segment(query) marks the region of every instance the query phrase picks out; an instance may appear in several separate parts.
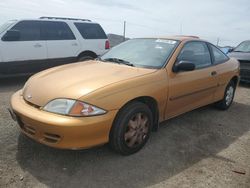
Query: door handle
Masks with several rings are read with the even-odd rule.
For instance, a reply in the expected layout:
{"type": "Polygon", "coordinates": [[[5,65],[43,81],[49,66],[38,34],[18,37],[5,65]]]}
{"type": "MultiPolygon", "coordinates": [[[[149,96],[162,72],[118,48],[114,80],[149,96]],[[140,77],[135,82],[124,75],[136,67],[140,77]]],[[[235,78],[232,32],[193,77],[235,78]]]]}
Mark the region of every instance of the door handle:
{"type": "Polygon", "coordinates": [[[72,46],[78,46],[78,44],[76,43],[72,43],[72,46]]]}
{"type": "Polygon", "coordinates": [[[34,45],[35,48],[39,48],[43,46],[42,45],[38,43],[34,45]]]}
{"type": "Polygon", "coordinates": [[[216,71],[212,71],[211,74],[211,76],[213,76],[217,75],[217,72],[216,71]]]}

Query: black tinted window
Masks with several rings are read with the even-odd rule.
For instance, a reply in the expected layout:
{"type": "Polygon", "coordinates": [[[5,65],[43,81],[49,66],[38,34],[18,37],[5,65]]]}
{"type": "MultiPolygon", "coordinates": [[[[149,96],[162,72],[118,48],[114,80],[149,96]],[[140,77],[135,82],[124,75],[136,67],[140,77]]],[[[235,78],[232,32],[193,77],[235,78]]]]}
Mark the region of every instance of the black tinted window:
{"type": "Polygon", "coordinates": [[[33,41],[40,40],[40,22],[38,21],[21,21],[19,22],[11,28],[11,30],[18,31],[20,34],[20,36],[18,40],[11,40],[14,41],[33,41]]]}
{"type": "Polygon", "coordinates": [[[107,37],[101,26],[99,24],[87,23],[74,23],[78,30],[82,36],[83,38],[88,39],[106,39],[107,37]]]}
{"type": "Polygon", "coordinates": [[[178,61],[182,61],[181,60],[185,61],[189,61],[193,63],[194,63],[196,68],[202,68],[211,65],[211,59],[209,51],[207,46],[206,43],[202,42],[188,42],[183,48],[180,53],[178,57],[178,61]]]}
{"type": "Polygon", "coordinates": [[[212,45],[210,45],[214,56],[214,64],[217,64],[222,63],[228,60],[229,58],[222,52],[214,46],[212,45]]]}
{"type": "Polygon", "coordinates": [[[75,37],[68,25],[64,22],[52,21],[43,21],[42,24],[41,35],[43,40],[71,40],[75,39],[75,37]]]}

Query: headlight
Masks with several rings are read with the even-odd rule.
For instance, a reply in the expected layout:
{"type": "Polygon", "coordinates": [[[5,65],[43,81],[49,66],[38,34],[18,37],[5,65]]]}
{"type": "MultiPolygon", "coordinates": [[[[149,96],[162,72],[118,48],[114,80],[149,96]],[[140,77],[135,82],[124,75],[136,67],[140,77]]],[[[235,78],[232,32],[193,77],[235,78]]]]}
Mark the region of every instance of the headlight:
{"type": "Polygon", "coordinates": [[[74,116],[88,116],[101,115],[106,113],[106,111],[97,107],[80,101],[69,99],[57,99],[53,100],[46,105],[44,106],[43,110],[59,114],[74,116]]]}

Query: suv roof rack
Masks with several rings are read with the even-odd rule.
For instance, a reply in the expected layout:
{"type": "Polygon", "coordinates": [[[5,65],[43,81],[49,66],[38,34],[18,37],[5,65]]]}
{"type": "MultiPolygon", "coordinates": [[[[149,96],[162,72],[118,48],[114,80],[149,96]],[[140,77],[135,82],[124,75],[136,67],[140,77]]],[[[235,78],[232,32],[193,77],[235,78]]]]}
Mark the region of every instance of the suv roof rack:
{"type": "Polygon", "coordinates": [[[43,16],[38,19],[51,19],[66,20],[81,21],[87,21],[91,22],[91,20],[87,19],[72,18],[62,17],[49,17],[43,16]]]}

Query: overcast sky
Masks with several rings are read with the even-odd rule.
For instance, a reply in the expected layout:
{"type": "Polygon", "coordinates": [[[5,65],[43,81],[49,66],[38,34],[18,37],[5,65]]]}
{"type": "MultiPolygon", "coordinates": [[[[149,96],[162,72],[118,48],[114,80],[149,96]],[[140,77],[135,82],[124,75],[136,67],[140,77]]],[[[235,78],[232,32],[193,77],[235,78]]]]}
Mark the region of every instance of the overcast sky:
{"type": "Polygon", "coordinates": [[[182,35],[196,35],[209,41],[216,44],[217,38],[220,40],[219,45],[235,45],[243,40],[250,39],[250,0],[159,0],[73,0],[0,0],[0,24],[10,19],[31,18],[37,18],[41,16],[53,16],[68,17],[85,18],[90,19],[99,23],[103,26],[104,30],[108,33],[123,34],[123,21],[127,20],[127,28],[126,33],[127,37],[164,36],[184,34],[182,35]]]}

